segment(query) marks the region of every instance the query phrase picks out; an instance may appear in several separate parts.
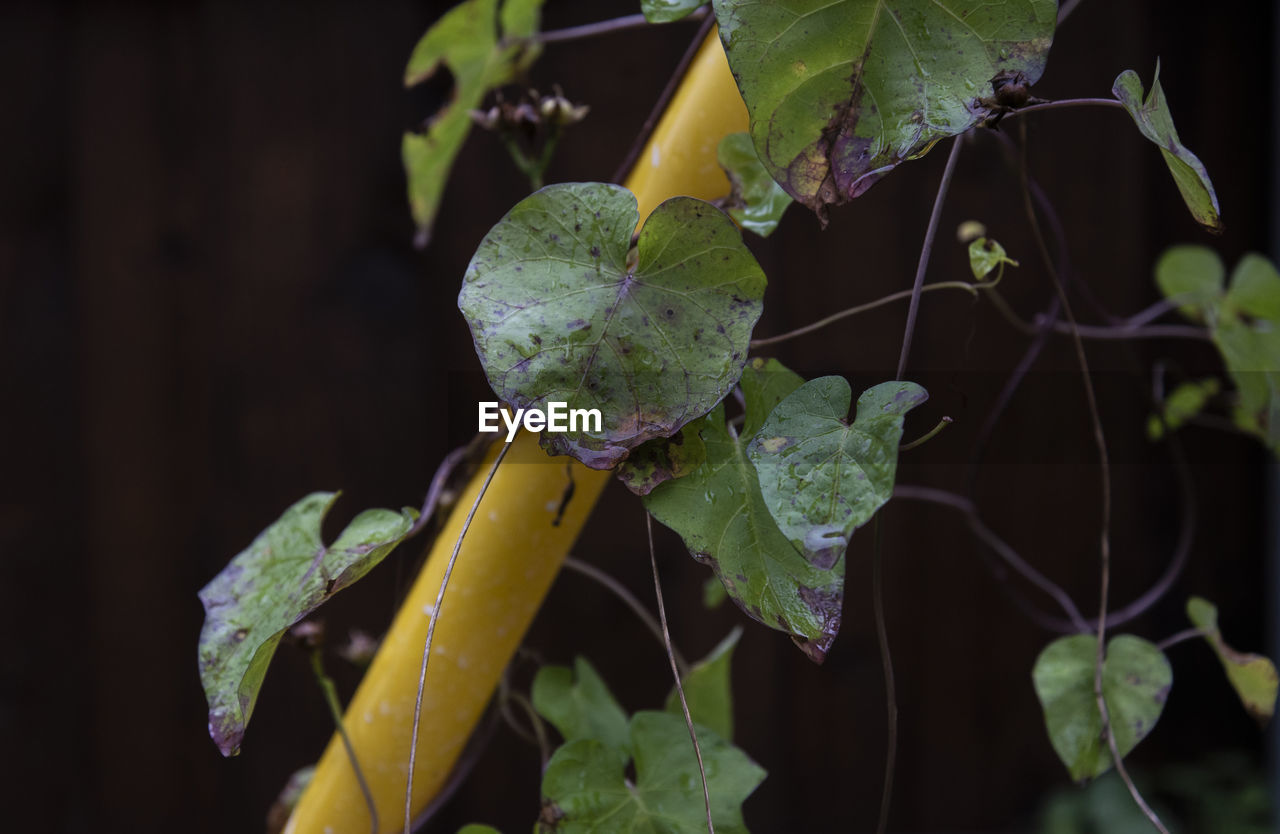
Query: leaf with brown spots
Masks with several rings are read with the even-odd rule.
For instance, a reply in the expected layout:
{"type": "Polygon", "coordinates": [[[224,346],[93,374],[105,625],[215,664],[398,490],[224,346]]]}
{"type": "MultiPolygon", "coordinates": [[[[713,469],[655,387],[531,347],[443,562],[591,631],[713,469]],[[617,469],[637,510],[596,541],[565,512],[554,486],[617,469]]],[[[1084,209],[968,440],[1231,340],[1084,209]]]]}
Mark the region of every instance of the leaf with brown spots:
{"type": "Polygon", "coordinates": [[[284,632],[320,606],[334,594],[365,576],[406,536],[416,517],[415,511],[368,510],[355,517],[332,545],[325,546],[321,539],[321,524],[339,495],[317,491],[296,503],[262,533],[198,593],[207,614],[199,640],[199,671],[209,706],[209,732],[225,756],[237,754],[270,661],[284,632]]]}
{"type": "Polygon", "coordinates": [[[1201,630],[1222,664],[1227,677],[1247,711],[1264,727],[1269,723],[1274,714],[1277,699],[1278,685],[1277,671],[1273,662],[1265,656],[1238,652],[1223,641],[1218,625],[1218,612],[1213,604],[1199,597],[1191,597],[1187,604],[1187,614],[1192,623],[1201,630]]]}
{"type": "Polygon", "coordinates": [[[599,409],[601,430],[579,424],[577,431],[542,434],[542,446],[552,454],[568,454],[595,469],[612,468],[648,439],[669,437],[710,410],[730,391],[742,374],[751,332],[761,313],[765,277],[730,218],[710,204],[681,196],[659,205],[644,224],[634,253],[629,244],[639,218],[635,196],[617,185],[588,183],[551,185],[520,202],[483,239],[467,269],[459,301],[490,384],[501,399],[515,406],[544,408],[547,402],[566,402],[570,410],[599,409]]]}
{"type": "Polygon", "coordinates": [[[978,101],[992,94],[991,79],[1002,73],[1022,73],[1031,84],[1040,79],[1054,32],[1057,7],[1055,0],[1010,0],[999,4],[949,0],[713,0],[721,38],[749,112],[751,139],[770,174],[795,198],[825,218],[826,206],[854,199],[899,163],[923,155],[937,140],[962,133],[991,116],[991,107],[978,101]]]}

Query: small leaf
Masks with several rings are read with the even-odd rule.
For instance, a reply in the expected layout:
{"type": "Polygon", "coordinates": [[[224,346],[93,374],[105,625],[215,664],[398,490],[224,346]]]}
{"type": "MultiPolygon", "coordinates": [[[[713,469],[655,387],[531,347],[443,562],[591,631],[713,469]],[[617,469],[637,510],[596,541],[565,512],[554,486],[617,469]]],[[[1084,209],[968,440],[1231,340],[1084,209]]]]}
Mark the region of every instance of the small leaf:
{"type": "Polygon", "coordinates": [[[537,712],[554,725],[567,742],[583,739],[595,740],[616,751],[625,759],[630,752],[627,716],[589,662],[580,657],[575,659],[574,670],[557,666],[544,666],[539,670],[532,687],[532,701],[537,712]]]}
{"type": "Polygon", "coordinates": [[[703,586],[702,604],[709,610],[713,610],[719,607],[727,599],[727,593],[724,586],[717,577],[713,575],[706,579],[703,586]]]}
{"type": "Polygon", "coordinates": [[[660,483],[682,477],[693,471],[705,461],[706,455],[705,445],[699,435],[700,423],[696,422],[687,425],[672,438],[660,438],[648,441],[637,448],[617,467],[617,477],[635,495],[646,495],[660,483]]]}
{"type": "MultiPolygon", "coordinates": [[[[1108,743],[1102,736],[1102,718],[1095,699],[1094,682],[1097,642],[1093,635],[1081,634],[1054,640],[1038,657],[1033,670],[1033,683],[1045,714],[1046,724],[1052,745],[1074,780],[1090,780],[1113,766],[1108,743]]],[[[1156,726],[1172,684],[1172,670],[1164,654],[1152,643],[1130,635],[1119,635],[1109,641],[1103,669],[1102,687],[1118,752],[1124,757],[1156,726]]]]}
{"type": "Polygon", "coordinates": [[[641,9],[647,21],[651,23],[665,23],[677,21],[686,17],[707,1],[705,0],[641,0],[641,9]]]}
{"type": "Polygon", "coordinates": [[[1155,268],[1155,279],[1158,287],[1166,298],[1183,302],[1179,309],[1182,314],[1194,320],[1203,320],[1212,314],[1220,300],[1224,290],[1225,270],[1221,260],[1213,250],[1197,245],[1180,245],[1171,247],[1164,252],[1157,261],[1155,268]]]}
{"type": "Polygon", "coordinates": [[[413,86],[432,77],[443,63],[454,77],[455,87],[452,99],[430,120],[425,133],[405,132],[402,142],[402,157],[408,180],[408,194],[412,213],[419,230],[419,245],[426,245],[452,165],[472,126],[470,111],[479,107],[488,91],[511,81],[537,58],[539,46],[519,40],[537,33],[542,0],[503,0],[499,14],[499,0],[466,0],[442,16],[415,46],[405,73],[405,86],[413,86]]]}
{"type": "Polygon", "coordinates": [[[294,504],[198,593],[206,614],[199,642],[200,675],[209,705],[209,732],[225,756],[237,754],[271,658],[284,632],[344,588],[356,582],[381,561],[408,533],[417,514],[413,511],[366,510],[354,518],[333,544],[326,547],[321,540],[321,526],[338,494],[316,492],[294,504]]]}
{"type": "Polygon", "coordinates": [[[975,278],[979,281],[983,281],[990,273],[1006,264],[1015,267],[1019,266],[1018,262],[1008,257],[1005,249],[998,241],[984,237],[980,237],[970,242],[968,249],[971,270],[975,278]]]}
{"type": "Polygon", "coordinates": [[[1190,597],[1187,606],[1187,614],[1192,623],[1204,632],[1205,639],[1209,642],[1223,666],[1229,681],[1236,691],[1246,709],[1264,728],[1274,715],[1279,684],[1275,665],[1265,656],[1238,652],[1225,643],[1219,631],[1216,606],[1200,597],[1190,597]]]}
{"type": "Polygon", "coordinates": [[[1000,73],[1021,73],[1029,85],[1040,79],[1054,32],[1057,8],[1056,0],[1008,0],[1002,3],[978,4],[949,0],[771,0],[713,0],[721,39],[750,115],[750,134],[763,165],[791,196],[825,218],[826,206],[854,199],[899,163],[923,155],[938,139],[962,133],[990,117],[992,109],[978,100],[992,93],[990,81],[1000,73]]]}
{"type": "Polygon", "coordinates": [[[1240,428],[1261,438],[1273,451],[1280,452],[1280,323],[1266,320],[1250,323],[1225,314],[1213,332],[1213,341],[1218,348],[1237,389],[1238,401],[1234,410],[1234,420],[1240,428]]]}
{"type": "MultiPolygon", "coordinates": [[[[692,719],[696,724],[707,727],[727,741],[733,741],[733,706],[731,680],[731,657],[743,631],[739,625],[704,658],[693,666],[682,682],[686,700],[692,719]]],[[[684,718],[678,692],[673,687],[667,698],[664,709],[668,712],[684,718]]]]}
{"type": "Polygon", "coordinates": [[[458,830],[457,834],[501,834],[500,830],[489,825],[472,823],[464,826],[458,830]]]}
{"type": "Polygon", "coordinates": [[[1160,148],[1162,155],[1187,206],[1196,221],[1212,232],[1221,232],[1223,228],[1217,197],[1206,170],[1200,160],[1180,142],[1159,79],[1158,62],[1151,88],[1144,101],[1142,83],[1136,72],[1126,69],[1113,84],[1112,93],[1130,113],[1142,135],[1160,148]]]}
{"type": "Polygon", "coordinates": [[[748,447],[748,455],[758,474],[762,497],[779,529],[813,565],[829,570],[843,555],[853,531],[865,523],[891,498],[905,413],[928,399],[926,390],[912,382],[881,383],[860,395],[855,422],[846,422],[852,394],[848,383],[837,375],[811,380],[790,394],[773,411],[748,447]]]}
{"type": "Polygon", "coordinates": [[[1201,412],[1210,400],[1220,392],[1221,384],[1216,378],[1207,378],[1202,380],[1184,382],[1172,391],[1163,403],[1162,416],[1152,415],[1148,422],[1148,435],[1150,439],[1157,440],[1164,436],[1165,430],[1174,431],[1201,412]]]}
{"type": "Polygon", "coordinates": [[[1256,253],[1248,253],[1238,263],[1232,275],[1230,287],[1226,294],[1225,302],[1233,312],[1240,312],[1257,319],[1261,319],[1280,324],[1280,273],[1268,259],[1256,253]]]}
{"type": "Polygon", "coordinates": [[[741,227],[766,238],[775,230],[783,214],[792,202],[791,198],[773,179],[760,161],[749,134],[743,132],[726,135],[718,147],[718,162],[727,175],[733,189],[727,201],[727,211],[741,227]]]}
{"type": "Polygon", "coordinates": [[[520,202],[485,236],[467,270],[459,301],[490,384],[501,399],[522,409],[550,402],[568,402],[570,409],[600,409],[602,430],[542,434],[542,444],[551,454],[569,454],[595,469],[611,468],[647,439],[670,436],[708,411],[730,391],[742,373],[751,332],[761,313],[766,278],[728,216],[706,203],[682,196],[666,201],[653,211],[641,230],[634,267],[627,262],[631,235],[639,219],[635,196],[619,186],[591,183],[551,185],[520,202]]]}
{"type": "Polygon", "coordinates": [[[744,432],[739,436],[732,435],[726,423],[723,404],[702,419],[701,434],[708,454],[705,463],[686,477],[659,485],[642,500],[654,518],[679,533],[693,557],[712,566],[731,599],[753,619],[789,634],[814,662],[822,662],[839,628],[842,607],[844,560],[822,569],[806,560],[779,530],[762,498],[757,472],[746,454],[752,427],[761,425],[797,377],[772,360],[768,363],[753,362],[741,378],[746,410],[744,432]]]}
{"type": "MultiPolygon", "coordinates": [[[[561,814],[553,829],[560,834],[587,834],[606,831],[649,832],[653,834],[700,834],[707,830],[706,813],[698,763],[683,719],[664,712],[638,712],[630,723],[631,745],[635,752],[635,785],[630,785],[613,751],[596,740],[577,740],[556,750],[543,775],[542,791],[561,814]]],[[[705,727],[698,733],[715,829],[722,834],[746,834],[740,806],[761,782],[766,773],[738,749],[705,727]]]]}

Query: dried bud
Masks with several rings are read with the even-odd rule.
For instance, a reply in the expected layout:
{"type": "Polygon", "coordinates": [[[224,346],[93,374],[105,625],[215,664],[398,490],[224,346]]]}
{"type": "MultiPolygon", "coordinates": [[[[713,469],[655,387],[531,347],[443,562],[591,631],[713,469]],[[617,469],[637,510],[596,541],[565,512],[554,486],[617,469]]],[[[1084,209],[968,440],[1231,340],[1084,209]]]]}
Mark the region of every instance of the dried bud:
{"type": "Polygon", "coordinates": [[[1017,108],[1026,105],[1030,96],[1030,83],[1024,73],[1017,71],[1005,70],[996,74],[991,80],[994,96],[996,103],[1004,107],[1017,108]]]}

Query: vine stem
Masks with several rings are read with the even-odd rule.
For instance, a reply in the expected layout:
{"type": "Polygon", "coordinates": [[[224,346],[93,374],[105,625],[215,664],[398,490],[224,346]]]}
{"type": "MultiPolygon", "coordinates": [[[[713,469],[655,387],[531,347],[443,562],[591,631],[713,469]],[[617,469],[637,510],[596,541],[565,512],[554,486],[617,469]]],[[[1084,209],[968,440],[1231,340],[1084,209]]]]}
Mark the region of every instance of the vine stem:
{"type": "Polygon", "coordinates": [[[344,747],[370,815],[372,834],[379,834],[379,821],[376,804],[345,727],[342,708],[334,682],[324,671],[322,649],[320,645],[314,645],[310,653],[310,663],[314,676],[322,691],[336,728],[344,747]]]}
{"type": "Polygon", "coordinates": [[[1206,636],[1206,632],[1200,628],[1192,627],[1176,633],[1158,643],[1156,648],[1163,652],[1180,643],[1206,636]]]}
{"type": "Polygon", "coordinates": [[[897,370],[896,379],[900,381],[903,377],[913,337],[924,278],[931,255],[934,241],[941,217],[941,211],[947,195],[962,143],[963,134],[953,139],[952,145],[937,192],[929,220],[915,275],[897,370]]]}
{"type": "Polygon", "coordinates": [[[954,422],[952,418],[944,415],[934,427],[929,432],[915,440],[899,446],[899,452],[908,451],[922,445],[938,435],[941,431],[954,422]]]}
{"type": "Polygon", "coordinates": [[[898,713],[895,678],[888,639],[883,597],[883,533],[880,518],[877,514],[875,522],[872,574],[872,594],[876,633],[878,639],[885,685],[887,734],[884,781],[876,834],[886,833],[895,772],[898,729],[898,713]]]}
{"type": "MultiPolygon", "coordinates": [[[[595,22],[536,34],[524,40],[545,44],[585,39],[626,30],[649,27],[657,24],[650,23],[643,14],[632,14],[595,22]]],[[[702,6],[677,22],[698,22],[709,16],[707,7],[702,6]]]]}
{"type": "Polygon", "coordinates": [[[658,567],[652,529],[652,516],[646,511],[645,516],[651,562],[660,621],[665,645],[681,707],[697,760],[704,796],[708,833],[714,834],[714,828],[706,772],[696,732],[688,706],[670,637],[658,567]]]}
{"type": "Polygon", "coordinates": [[[506,442],[498,452],[467,515],[444,572],[429,623],[422,657],[414,710],[406,785],[404,816],[404,833],[412,832],[412,792],[422,705],[426,677],[435,628],[441,614],[445,592],[463,542],[480,504],[500,465],[512,446],[506,442]]]}
{"type": "MultiPolygon", "coordinates": [[[[594,566],[569,556],[564,563],[564,567],[585,576],[599,584],[611,592],[627,605],[630,609],[656,637],[661,645],[667,646],[662,626],[633,594],[614,577],[594,566]]],[[[689,665],[672,643],[670,649],[678,667],[680,678],[687,676],[690,670],[689,665]]]]}
{"type": "Polygon", "coordinates": [[[1007,111],[1002,118],[1007,119],[1016,116],[1037,112],[1067,109],[1079,107],[1101,107],[1125,110],[1124,104],[1117,99],[1109,98],[1093,97],[1091,98],[1084,98],[1062,99],[1031,104],[1007,111]]]}

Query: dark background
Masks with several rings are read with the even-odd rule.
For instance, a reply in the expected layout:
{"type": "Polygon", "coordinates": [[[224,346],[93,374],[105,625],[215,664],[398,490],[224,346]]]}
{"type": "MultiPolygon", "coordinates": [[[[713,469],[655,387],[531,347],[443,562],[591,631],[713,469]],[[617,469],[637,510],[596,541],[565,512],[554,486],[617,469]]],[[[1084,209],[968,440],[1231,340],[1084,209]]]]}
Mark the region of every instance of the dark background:
{"type": "MultiPolygon", "coordinates": [[[[526,189],[492,136],[476,133],[458,161],[431,249],[415,252],[399,160],[399,135],[438,106],[446,82],[406,93],[399,79],[414,42],[448,2],[6,3],[0,13],[0,473],[0,733],[4,829],[29,832],[254,831],[290,771],[317,758],[331,727],[301,654],[283,648],[267,681],[242,757],[224,761],[207,736],[194,647],[203,615],[195,592],[285,507],[314,488],[347,490],[338,512],[419,503],[437,462],[472,433],[478,367],[454,299],[464,267],[481,236],[526,189]]],[[[1267,249],[1273,11],[1268,3],[1084,2],[1060,33],[1038,95],[1105,96],[1119,71],[1132,67],[1149,83],[1156,58],[1182,136],[1214,176],[1228,231],[1212,240],[1192,224],[1159,157],[1121,111],[1072,110],[1027,117],[1032,168],[1063,215],[1074,271],[1108,311],[1127,316],[1155,300],[1150,264],[1172,242],[1210,243],[1232,264],[1244,251],[1267,249]]],[[[1011,831],[1031,828],[1043,798],[1069,781],[1047,742],[1028,672],[1050,635],[1031,624],[1009,600],[954,510],[899,501],[885,510],[888,622],[897,668],[902,731],[891,829],[901,831],[1011,831]]],[[[869,535],[850,548],[844,628],[824,668],[811,665],[782,635],[748,623],[735,668],[739,744],[771,773],[744,809],[755,832],[869,831],[875,824],[885,742],[883,689],[870,609],[869,535]]],[[[976,481],[989,524],[1093,613],[1097,582],[1098,473],[1073,352],[1057,337],[1002,422],[976,481]]],[[[761,336],[909,286],[945,151],[905,166],[835,216],[826,233],[798,208],[775,238],[750,242],[771,278],[761,336]]],[[[1184,433],[1200,513],[1190,563],[1170,595],[1130,628],[1154,640],[1182,629],[1185,596],[1197,592],[1220,604],[1227,633],[1241,649],[1266,647],[1262,521],[1267,456],[1253,441],[1196,428],[1184,433]]],[[[1168,358],[1174,380],[1218,367],[1206,344],[1090,344],[1114,460],[1114,601],[1124,604],[1146,589],[1168,562],[1181,512],[1169,447],[1145,440],[1147,368],[1168,358]]],[[[910,369],[934,396],[907,425],[912,437],[948,413],[958,424],[903,460],[899,481],[964,490],[976,430],[1026,342],[985,303],[942,292],[924,298],[910,369]]],[[[593,107],[566,139],[548,180],[609,179],[694,31],[686,24],[549,47],[531,77],[593,107]]],[[[616,602],[577,575],[563,576],[528,641],[549,662],[589,656],[629,710],[657,706],[670,685],[660,649],[616,602]]],[[[995,142],[982,137],[963,151],[929,278],[965,277],[968,263],[952,232],[962,219],[980,218],[1024,265],[1006,277],[1006,297],[1029,318],[1051,293],[1022,216],[1017,182],[995,142]]],[[[1232,747],[1262,766],[1262,737],[1235,702],[1208,649],[1192,643],[1171,650],[1177,683],[1159,728],[1131,757],[1138,772],[1232,747]]],[[[479,820],[522,831],[537,814],[537,753],[502,729],[432,832],[479,820]]],[[[784,346],[775,353],[805,375],[845,373],[857,390],[892,376],[906,308],[899,304],[784,346]]],[[[650,598],[639,504],[612,486],[576,551],[650,598]]],[[[664,530],[660,554],[677,643],[697,658],[743,618],[730,606],[708,613],[698,603],[705,574],[664,530]]],[[[421,549],[415,542],[325,611],[332,628],[383,629],[421,549]]],[[[546,29],[634,12],[631,0],[549,0],[546,29]]],[[[346,694],[357,674],[332,661],[346,694]]],[[[1098,312],[1077,294],[1080,317],[1099,322],[1098,312]]]]}

